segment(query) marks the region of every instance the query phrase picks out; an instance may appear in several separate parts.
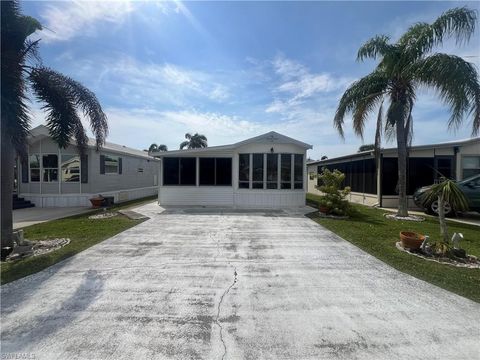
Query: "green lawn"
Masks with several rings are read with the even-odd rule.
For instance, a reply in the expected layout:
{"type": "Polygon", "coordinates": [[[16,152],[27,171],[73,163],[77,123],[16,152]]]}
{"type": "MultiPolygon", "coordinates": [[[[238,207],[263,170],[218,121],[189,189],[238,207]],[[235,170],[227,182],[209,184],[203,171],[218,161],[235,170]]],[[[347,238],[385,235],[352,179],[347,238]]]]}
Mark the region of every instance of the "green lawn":
{"type": "MultiPolygon", "coordinates": [[[[30,240],[40,240],[50,238],[70,238],[71,242],[66,246],[60,249],[44,255],[30,257],[14,262],[3,262],[0,269],[1,279],[1,284],[7,283],[37,272],[78,253],[98,243],[142,222],[137,220],[131,220],[122,215],[106,219],[96,220],[91,220],[87,218],[95,212],[88,213],[34,225],[24,228],[24,238],[30,240]]],[[[140,205],[144,203],[152,201],[155,197],[143,198],[116,205],[111,208],[117,210],[135,205],[140,205]]]]}
{"type": "MultiPolygon", "coordinates": [[[[386,211],[361,205],[354,204],[355,213],[349,220],[341,220],[320,218],[316,213],[310,214],[310,218],[330,230],[372,255],[393,267],[399,270],[480,303],[480,269],[466,269],[430,262],[405,253],[396,249],[395,244],[399,239],[399,231],[410,230],[429,235],[431,240],[439,239],[439,228],[437,219],[429,217],[423,222],[419,223],[402,221],[387,220],[383,215],[386,211]]],[[[460,244],[469,254],[480,257],[480,227],[467,225],[449,221],[448,224],[450,233],[457,232],[463,233],[464,237],[460,244]]],[[[314,205],[319,197],[312,194],[307,194],[307,201],[308,205],[314,205]]]]}

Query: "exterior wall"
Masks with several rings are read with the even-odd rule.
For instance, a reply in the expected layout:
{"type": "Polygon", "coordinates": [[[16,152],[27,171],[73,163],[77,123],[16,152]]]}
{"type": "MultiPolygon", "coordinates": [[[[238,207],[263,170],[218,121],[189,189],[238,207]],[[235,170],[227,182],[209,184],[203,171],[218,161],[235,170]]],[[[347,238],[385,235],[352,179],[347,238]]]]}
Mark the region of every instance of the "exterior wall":
{"type": "Polygon", "coordinates": [[[28,183],[22,183],[22,165],[19,163],[18,180],[18,191],[19,195],[31,201],[38,207],[90,206],[89,198],[99,194],[106,196],[114,196],[114,202],[120,202],[157,194],[158,190],[158,173],[160,165],[158,160],[105,150],[97,152],[93,149],[89,148],[86,153],[88,157],[88,183],[74,182],[62,182],[61,177],[61,168],[60,163],[61,155],[71,154],[78,155],[78,149],[70,144],[66,149],[60,149],[53,140],[48,137],[44,137],[29,145],[29,154],[58,154],[59,163],[58,168],[59,174],[57,182],[43,182],[42,175],[39,182],[30,182],[30,174],[28,183]],[[122,174],[100,174],[100,155],[114,155],[122,158],[122,174]],[[138,172],[139,168],[143,168],[143,172],[138,172]]]}
{"type": "MultiPolygon", "coordinates": [[[[206,151],[195,153],[185,153],[185,155],[175,155],[179,157],[232,157],[232,186],[163,186],[163,167],[161,171],[159,190],[159,205],[166,205],[225,206],[230,206],[246,208],[263,208],[296,207],[305,205],[305,196],[307,184],[306,176],[306,150],[302,147],[291,144],[259,143],[247,144],[230,151],[206,151]],[[273,146],[275,153],[283,153],[302,154],[304,161],[304,180],[303,189],[291,190],[238,189],[239,153],[270,153],[273,146]]],[[[197,162],[197,184],[198,182],[199,172],[198,159],[197,162]]]]}
{"type": "Polygon", "coordinates": [[[457,180],[462,180],[463,176],[462,162],[462,158],[465,156],[480,156],[480,140],[477,142],[465,145],[460,148],[459,151],[456,156],[456,168],[457,180]]]}
{"type": "MultiPolygon", "coordinates": [[[[437,156],[454,156],[454,172],[456,180],[461,180],[463,171],[462,164],[462,158],[465,156],[480,156],[480,138],[476,141],[465,144],[453,144],[450,146],[444,146],[416,149],[412,149],[408,155],[412,158],[428,157],[433,158],[437,156]]],[[[384,207],[390,207],[394,208],[398,206],[398,197],[394,195],[376,195],[357,193],[350,193],[349,200],[356,203],[371,205],[379,204],[381,196],[381,205],[384,207]]],[[[308,177],[308,192],[314,194],[319,195],[323,194],[316,188],[317,183],[317,179],[308,177]]],[[[396,158],[397,154],[395,149],[391,149],[383,152],[383,158],[396,158]]],[[[320,163],[315,163],[308,166],[307,172],[317,174],[317,169],[320,163]]],[[[411,209],[418,209],[414,203],[412,197],[408,195],[408,204],[411,209]]],[[[337,160],[338,163],[348,161],[348,157],[337,160]]],[[[380,189],[380,176],[378,176],[377,189],[380,189]]],[[[355,156],[355,159],[361,159],[362,157],[355,156]]],[[[331,161],[328,163],[333,163],[336,161],[331,161]]],[[[379,174],[383,171],[380,169],[379,174]]]]}

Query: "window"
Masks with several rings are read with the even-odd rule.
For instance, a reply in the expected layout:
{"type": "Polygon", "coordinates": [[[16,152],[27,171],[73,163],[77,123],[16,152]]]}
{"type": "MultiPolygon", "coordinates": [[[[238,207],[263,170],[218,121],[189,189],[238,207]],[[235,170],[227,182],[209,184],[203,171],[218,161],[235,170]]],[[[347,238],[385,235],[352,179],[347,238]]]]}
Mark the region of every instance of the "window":
{"type": "Polygon", "coordinates": [[[303,189],[303,175],[304,171],[303,158],[303,154],[294,154],[294,189],[303,189]]]}
{"type": "Polygon", "coordinates": [[[34,155],[30,155],[29,159],[30,175],[30,181],[33,182],[39,182],[40,180],[40,155],[38,154],[32,154],[34,155]]]}
{"type": "Polygon", "coordinates": [[[105,169],[105,174],[118,174],[119,172],[119,159],[117,156],[105,155],[104,159],[105,169]]]}
{"type": "Polygon", "coordinates": [[[249,188],[249,183],[250,155],[248,154],[239,154],[239,188],[249,188]]]}
{"type": "Polygon", "coordinates": [[[230,158],[216,158],[216,173],[215,171],[216,177],[216,185],[219,186],[231,186],[232,184],[232,159],[230,158]]]}
{"type": "Polygon", "coordinates": [[[54,154],[49,154],[51,155],[44,155],[42,156],[43,178],[43,182],[57,182],[58,180],[58,155],[54,154]]]}
{"type": "Polygon", "coordinates": [[[477,174],[480,174],[480,156],[463,156],[462,159],[462,178],[464,179],[477,174]]]}
{"type": "Polygon", "coordinates": [[[291,154],[281,154],[281,189],[291,189],[291,182],[292,158],[291,154]]]}
{"type": "Polygon", "coordinates": [[[262,153],[257,153],[252,155],[253,160],[252,173],[252,188],[255,189],[262,189],[264,188],[263,184],[264,178],[264,154],[262,153]]]}
{"type": "Polygon", "coordinates": [[[163,185],[196,185],[196,158],[163,158],[163,185]]]}
{"type": "Polygon", "coordinates": [[[277,189],[278,187],[278,154],[273,154],[269,153],[271,154],[267,154],[267,184],[266,188],[269,189],[277,189]]]}
{"type": "Polygon", "coordinates": [[[231,186],[232,182],[232,158],[199,158],[200,166],[200,172],[199,177],[200,185],[221,186],[231,186]]]}
{"type": "Polygon", "coordinates": [[[215,158],[201,158],[199,159],[200,163],[200,185],[215,185],[215,158]]]}
{"type": "Polygon", "coordinates": [[[303,176],[304,172],[303,161],[303,154],[288,154],[268,153],[266,154],[258,153],[252,154],[239,154],[239,188],[264,189],[283,189],[287,190],[296,189],[303,189],[303,176]],[[250,178],[250,160],[252,164],[251,179],[250,178]]]}
{"type": "Polygon", "coordinates": [[[61,174],[63,182],[80,182],[80,155],[61,155],[61,174]]]}

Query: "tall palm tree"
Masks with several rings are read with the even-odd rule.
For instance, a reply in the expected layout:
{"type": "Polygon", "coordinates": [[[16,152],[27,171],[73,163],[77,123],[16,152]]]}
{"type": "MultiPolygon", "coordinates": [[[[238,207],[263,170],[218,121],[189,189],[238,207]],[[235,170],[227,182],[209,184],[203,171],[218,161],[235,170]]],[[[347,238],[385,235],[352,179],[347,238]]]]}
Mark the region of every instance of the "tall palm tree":
{"type": "Polygon", "coordinates": [[[167,146],[163,144],[157,145],[156,143],[152,143],[149,148],[148,151],[149,152],[159,151],[161,152],[168,151],[168,147],[167,146]]]}
{"type": "Polygon", "coordinates": [[[191,133],[186,133],[184,138],[188,139],[180,144],[180,149],[186,148],[190,149],[199,148],[204,148],[208,146],[207,142],[207,138],[203,135],[196,133],[193,135],[189,134],[191,133]]]}
{"type": "Polygon", "coordinates": [[[31,89],[35,96],[43,105],[50,134],[60,147],[66,147],[73,138],[82,154],[86,147],[88,139],[77,110],[81,110],[90,123],[92,132],[95,136],[97,148],[103,145],[108,132],[107,119],[96,97],[92,92],[76,81],[42,65],[37,52],[39,40],[33,41],[28,39],[31,34],[42,28],[39,22],[31,17],[22,15],[18,1],[1,1],[1,41],[2,45],[1,60],[1,222],[1,247],[13,246],[12,231],[12,205],[14,156],[16,151],[26,165],[27,139],[30,128],[30,116],[27,101],[27,90],[31,89]]]}
{"type": "Polygon", "coordinates": [[[375,145],[377,162],[382,132],[396,135],[398,153],[398,185],[399,195],[398,216],[408,216],[406,186],[407,148],[412,135],[413,124],[412,110],[415,103],[417,90],[422,87],[433,88],[439,96],[450,108],[451,116],[448,122],[449,129],[456,129],[461,125],[466,115],[472,115],[472,137],[478,133],[480,126],[480,87],[478,75],[474,65],[457,56],[433,52],[434,47],[441,45],[445,39],[454,38],[457,44],[467,42],[474,32],[478,16],[474,10],[464,7],[448,10],[432,23],[418,23],[412,26],[394,43],[390,42],[390,37],[383,35],[377,36],[369,40],[359,49],[357,59],[361,61],[367,58],[379,59],[379,63],[373,72],[352,84],[344,93],[339,103],[334,119],[334,124],[343,138],[343,128],[345,115],[350,112],[353,116],[353,128],[356,134],[363,138],[363,132],[368,116],[378,109],[375,139],[375,145]],[[384,115],[383,110],[384,104],[388,107],[386,112],[385,125],[383,119],[384,115]]]}

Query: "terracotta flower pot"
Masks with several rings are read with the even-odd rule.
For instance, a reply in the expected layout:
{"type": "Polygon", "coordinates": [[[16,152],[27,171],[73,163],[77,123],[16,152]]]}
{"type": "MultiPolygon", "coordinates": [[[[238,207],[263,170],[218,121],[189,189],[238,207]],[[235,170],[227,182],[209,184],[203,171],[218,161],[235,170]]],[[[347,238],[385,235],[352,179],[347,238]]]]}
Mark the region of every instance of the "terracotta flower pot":
{"type": "Polygon", "coordinates": [[[94,197],[96,198],[91,198],[89,199],[91,203],[93,208],[98,208],[102,206],[104,199],[103,197],[94,197]]]}
{"type": "Polygon", "coordinates": [[[414,232],[403,231],[401,232],[400,233],[400,237],[402,245],[404,248],[415,249],[419,249],[421,245],[425,239],[425,236],[414,232]]]}
{"type": "Polygon", "coordinates": [[[330,211],[328,207],[321,205],[319,207],[319,211],[324,214],[328,214],[329,212],[330,211]]]}

